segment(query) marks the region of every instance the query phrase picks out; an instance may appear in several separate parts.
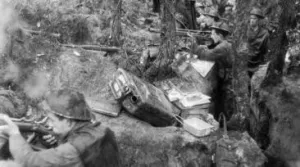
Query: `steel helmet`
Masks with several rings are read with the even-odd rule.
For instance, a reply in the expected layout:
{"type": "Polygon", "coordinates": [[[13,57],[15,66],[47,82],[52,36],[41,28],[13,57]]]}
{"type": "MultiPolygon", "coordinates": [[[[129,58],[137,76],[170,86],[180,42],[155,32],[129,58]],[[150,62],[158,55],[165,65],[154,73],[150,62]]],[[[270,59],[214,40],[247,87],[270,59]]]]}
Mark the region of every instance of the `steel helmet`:
{"type": "Polygon", "coordinates": [[[203,15],[208,15],[208,16],[216,18],[220,18],[218,12],[219,11],[212,9],[214,10],[210,10],[210,12],[203,15]]]}
{"type": "Polygon", "coordinates": [[[264,18],[264,16],[262,10],[261,10],[257,8],[253,8],[250,12],[250,15],[255,15],[259,17],[260,18],[264,18]]]}
{"type": "Polygon", "coordinates": [[[201,2],[196,2],[195,7],[198,8],[205,7],[205,5],[201,2]]]}
{"type": "Polygon", "coordinates": [[[225,4],[225,7],[232,7],[232,9],[234,5],[231,3],[229,2],[225,4]]]}
{"type": "Polygon", "coordinates": [[[212,27],[211,25],[211,28],[214,29],[220,30],[225,32],[230,33],[230,29],[228,25],[224,22],[219,22],[215,23],[212,27]]]}
{"type": "Polygon", "coordinates": [[[46,100],[50,108],[50,112],[52,112],[55,114],[65,118],[76,120],[87,121],[91,121],[93,117],[93,115],[90,110],[86,102],[83,94],[73,90],[67,89],[62,89],[58,91],[49,95],[46,100]]]}

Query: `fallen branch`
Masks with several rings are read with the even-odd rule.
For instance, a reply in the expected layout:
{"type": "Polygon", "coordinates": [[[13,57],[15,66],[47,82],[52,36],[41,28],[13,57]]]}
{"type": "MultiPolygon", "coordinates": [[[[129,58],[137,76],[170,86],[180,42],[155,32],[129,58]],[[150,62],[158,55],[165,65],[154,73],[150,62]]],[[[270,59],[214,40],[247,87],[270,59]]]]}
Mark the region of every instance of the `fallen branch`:
{"type": "Polygon", "coordinates": [[[210,31],[203,31],[199,30],[187,29],[177,29],[177,31],[187,32],[196,33],[205,33],[209,34],[212,32],[210,31]]]}
{"type": "Polygon", "coordinates": [[[61,45],[65,47],[76,48],[81,48],[87,50],[101,51],[112,52],[118,52],[122,49],[118,47],[115,47],[104,46],[94,45],[79,45],[67,44],[63,44],[61,45]]]}
{"type": "Polygon", "coordinates": [[[23,29],[24,31],[35,35],[40,35],[45,34],[49,35],[53,37],[59,38],[61,35],[62,34],[56,33],[49,33],[41,31],[37,31],[33,30],[23,29]]]}
{"type": "MultiPolygon", "coordinates": [[[[81,48],[87,50],[96,51],[113,52],[119,52],[123,50],[119,47],[110,46],[96,45],[82,45],[66,44],[62,44],[60,45],[64,47],[75,48],[81,48]]],[[[139,54],[128,49],[125,49],[127,55],[128,54],[132,55],[135,54],[139,54]]]]}

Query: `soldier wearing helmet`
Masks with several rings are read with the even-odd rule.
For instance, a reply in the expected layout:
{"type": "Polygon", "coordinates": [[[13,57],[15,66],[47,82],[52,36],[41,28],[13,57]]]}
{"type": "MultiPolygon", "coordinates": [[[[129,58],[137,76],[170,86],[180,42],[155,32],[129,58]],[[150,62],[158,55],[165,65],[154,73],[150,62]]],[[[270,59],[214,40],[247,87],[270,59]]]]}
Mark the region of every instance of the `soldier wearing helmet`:
{"type": "Polygon", "coordinates": [[[209,12],[204,14],[205,16],[205,25],[202,25],[201,28],[203,30],[210,30],[213,25],[219,21],[220,17],[217,10],[215,9],[211,9],[209,12]]]}
{"type": "Polygon", "coordinates": [[[225,12],[223,14],[223,18],[228,22],[232,22],[234,20],[233,11],[233,5],[231,3],[227,3],[225,6],[225,12]]]}
{"type": "Polygon", "coordinates": [[[264,29],[261,25],[260,23],[264,17],[263,13],[260,9],[256,8],[253,8],[250,13],[250,22],[247,33],[247,40],[249,48],[250,54],[249,52],[248,63],[248,74],[250,78],[251,78],[253,74],[258,70],[259,65],[263,64],[264,62],[265,57],[268,51],[269,35],[268,30],[264,29]]]}
{"type": "Polygon", "coordinates": [[[92,122],[93,116],[86,103],[83,94],[72,90],[62,89],[55,93],[50,94],[47,98],[48,121],[49,125],[53,128],[53,132],[57,135],[59,145],[55,148],[44,150],[38,152],[34,151],[21,135],[18,127],[7,115],[1,115],[0,119],[5,121],[7,125],[1,127],[0,130],[5,134],[9,136],[9,149],[15,161],[25,166],[39,166],[48,167],[56,166],[67,167],[71,166],[78,167],[82,167],[86,166],[91,167],[105,166],[112,167],[116,167],[120,166],[119,161],[118,149],[113,132],[108,128],[103,126],[98,122],[92,122]]]}
{"type": "Polygon", "coordinates": [[[233,59],[232,45],[227,41],[227,36],[231,33],[227,24],[223,22],[219,22],[214,24],[211,28],[212,29],[211,38],[212,38],[214,42],[214,46],[215,47],[211,48],[205,45],[200,45],[196,47],[194,47],[194,53],[198,55],[199,59],[206,60],[215,61],[218,72],[218,94],[219,98],[217,99],[218,103],[217,107],[220,107],[217,109],[218,113],[214,116],[218,117],[218,114],[222,112],[227,113],[228,116],[232,112],[228,107],[230,106],[224,106],[225,104],[225,99],[230,96],[228,92],[229,88],[231,84],[231,71],[233,59]]]}

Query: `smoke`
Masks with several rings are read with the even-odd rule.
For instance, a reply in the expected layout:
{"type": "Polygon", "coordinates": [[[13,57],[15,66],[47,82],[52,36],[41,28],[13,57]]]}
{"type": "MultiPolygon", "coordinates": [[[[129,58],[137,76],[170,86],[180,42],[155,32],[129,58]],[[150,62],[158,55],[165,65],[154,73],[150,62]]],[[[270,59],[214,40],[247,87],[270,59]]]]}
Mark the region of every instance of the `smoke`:
{"type": "Polygon", "coordinates": [[[3,80],[6,81],[11,81],[15,83],[17,83],[20,77],[20,70],[19,66],[12,62],[13,61],[9,61],[8,60],[7,65],[3,72],[5,74],[1,75],[3,76],[3,80]]]}
{"type": "Polygon", "coordinates": [[[62,107],[64,106],[68,106],[70,101],[70,97],[68,93],[71,91],[69,90],[60,90],[60,92],[53,94],[52,93],[49,97],[48,95],[47,101],[50,106],[54,106],[53,105],[62,107]]]}
{"type": "Polygon", "coordinates": [[[49,80],[46,72],[34,72],[22,85],[22,87],[25,93],[29,98],[34,99],[38,99],[43,98],[48,91],[49,89],[49,80]]]}
{"type": "Polygon", "coordinates": [[[5,0],[1,0],[0,3],[0,9],[1,13],[0,20],[0,53],[4,53],[5,47],[8,42],[8,38],[9,38],[8,34],[9,34],[18,27],[19,27],[18,15],[16,13],[10,3],[9,3],[5,0]]]}
{"type": "Polygon", "coordinates": [[[0,166],[3,167],[23,167],[21,165],[13,161],[0,161],[0,166]]]}

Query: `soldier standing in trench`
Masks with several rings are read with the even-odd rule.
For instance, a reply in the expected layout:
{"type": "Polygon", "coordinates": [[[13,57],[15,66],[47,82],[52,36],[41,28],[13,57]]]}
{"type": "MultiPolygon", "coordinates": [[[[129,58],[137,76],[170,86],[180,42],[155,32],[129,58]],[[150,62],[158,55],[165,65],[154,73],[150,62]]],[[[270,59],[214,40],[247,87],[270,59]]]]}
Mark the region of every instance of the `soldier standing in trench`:
{"type": "MultiPolygon", "coordinates": [[[[111,167],[119,167],[119,157],[117,144],[115,140],[114,133],[108,128],[98,123],[93,123],[92,119],[93,117],[85,101],[83,94],[78,92],[66,89],[62,89],[55,93],[52,93],[47,99],[48,109],[48,122],[53,131],[59,138],[57,147],[37,152],[33,150],[20,133],[18,126],[6,115],[1,114],[0,119],[7,123],[0,127],[0,131],[9,137],[9,149],[11,154],[15,161],[21,164],[25,167],[54,167],[58,166],[63,167],[85,167],[96,167],[100,166],[111,167]]],[[[54,143],[55,141],[53,137],[48,136],[47,141],[49,143],[54,143]]]]}
{"type": "Polygon", "coordinates": [[[232,75],[232,69],[233,55],[232,46],[227,40],[227,38],[230,33],[229,27],[226,23],[222,22],[217,22],[211,27],[212,31],[211,36],[214,42],[214,47],[210,48],[205,45],[193,46],[193,53],[198,54],[199,59],[206,60],[215,61],[218,73],[218,86],[216,92],[214,93],[217,97],[215,102],[217,103],[216,108],[215,118],[219,117],[219,113],[224,112],[229,118],[233,112],[232,105],[233,103],[232,92],[230,91],[232,75]]]}
{"type": "Polygon", "coordinates": [[[213,9],[212,8],[209,12],[204,14],[206,16],[205,20],[205,24],[203,28],[202,26],[202,28],[204,31],[211,30],[211,27],[217,23],[219,22],[220,18],[220,17],[217,10],[213,9]]]}
{"type": "Polygon", "coordinates": [[[261,10],[257,8],[253,8],[250,13],[250,22],[249,27],[247,33],[247,40],[249,49],[248,60],[247,67],[248,65],[248,74],[250,78],[251,79],[254,73],[258,70],[259,66],[263,64],[265,60],[265,57],[268,52],[269,35],[268,30],[264,29],[261,24],[261,22],[264,18],[264,16],[261,10]]]}

